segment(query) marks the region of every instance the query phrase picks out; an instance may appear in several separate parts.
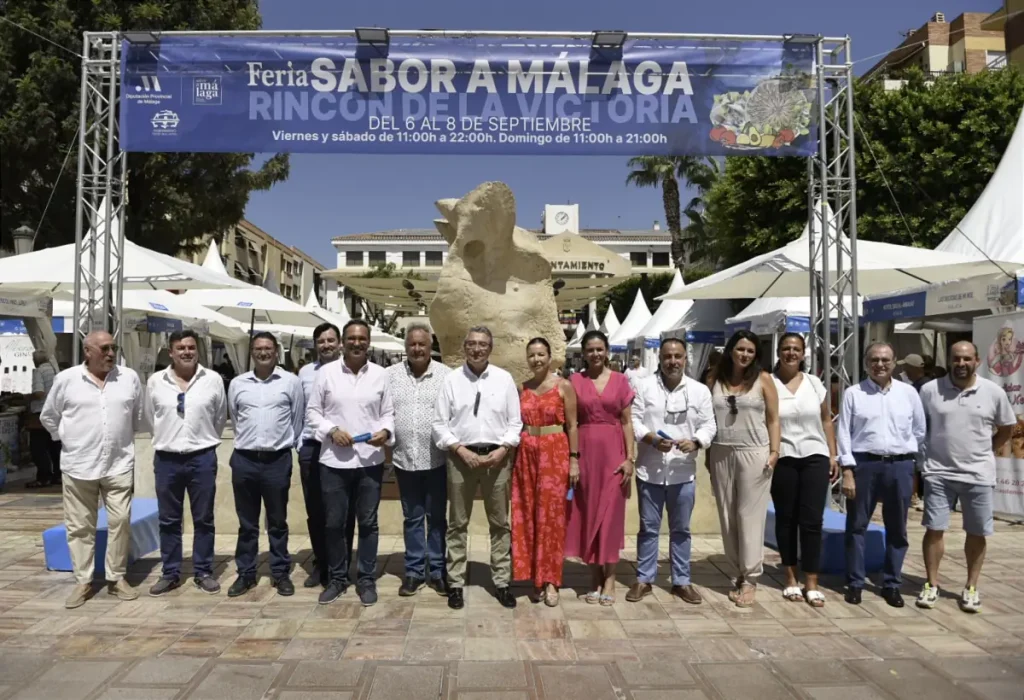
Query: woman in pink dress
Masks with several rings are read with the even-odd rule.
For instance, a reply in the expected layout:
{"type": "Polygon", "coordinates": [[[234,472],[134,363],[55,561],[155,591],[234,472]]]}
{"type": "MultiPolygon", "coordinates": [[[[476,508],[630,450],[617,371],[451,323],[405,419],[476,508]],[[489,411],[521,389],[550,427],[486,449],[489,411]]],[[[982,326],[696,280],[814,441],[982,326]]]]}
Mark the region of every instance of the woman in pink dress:
{"type": "Polygon", "coordinates": [[[585,602],[611,606],[615,600],[615,568],[624,545],[625,505],[635,464],[635,445],[631,421],[631,404],[634,394],[624,374],[608,370],[606,361],[609,349],[607,337],[599,331],[588,331],[581,341],[587,369],[571,376],[571,382],[576,393],[580,452],[580,478],[571,505],[566,537],[565,557],[580,559],[592,568],[593,582],[585,602]]]}

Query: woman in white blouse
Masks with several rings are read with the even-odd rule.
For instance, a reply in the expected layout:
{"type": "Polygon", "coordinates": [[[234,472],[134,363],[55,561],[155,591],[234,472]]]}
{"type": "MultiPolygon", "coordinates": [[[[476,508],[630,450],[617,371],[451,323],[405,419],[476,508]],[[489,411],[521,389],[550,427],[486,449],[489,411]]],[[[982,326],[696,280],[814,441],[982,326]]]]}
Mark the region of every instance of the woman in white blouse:
{"type": "Polygon", "coordinates": [[[781,337],[778,347],[778,361],[772,374],[779,396],[779,415],[781,427],[781,455],[773,475],[771,494],[776,510],[776,537],[786,578],[783,597],[794,602],[805,600],[813,607],[823,607],[825,597],[818,589],[823,514],[831,481],[839,474],[835,436],[825,389],[819,378],[804,372],[805,341],[799,333],[786,333],[781,337]],[[806,581],[804,590],[798,584],[798,541],[802,567],[806,581]]]}

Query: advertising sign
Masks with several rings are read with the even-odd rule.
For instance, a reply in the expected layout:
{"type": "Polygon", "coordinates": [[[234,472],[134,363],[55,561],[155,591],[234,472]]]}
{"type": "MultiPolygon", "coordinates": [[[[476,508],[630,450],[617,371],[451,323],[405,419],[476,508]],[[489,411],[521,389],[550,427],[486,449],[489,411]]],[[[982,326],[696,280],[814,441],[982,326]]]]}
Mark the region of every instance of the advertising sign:
{"type": "Polygon", "coordinates": [[[126,152],[258,152],[585,155],[755,155],[806,156],[817,154],[813,80],[815,45],[806,43],[697,40],[628,40],[619,48],[595,48],[588,39],[396,38],[383,45],[361,44],[351,37],[167,37],[154,44],[123,43],[120,142],[126,152]]]}

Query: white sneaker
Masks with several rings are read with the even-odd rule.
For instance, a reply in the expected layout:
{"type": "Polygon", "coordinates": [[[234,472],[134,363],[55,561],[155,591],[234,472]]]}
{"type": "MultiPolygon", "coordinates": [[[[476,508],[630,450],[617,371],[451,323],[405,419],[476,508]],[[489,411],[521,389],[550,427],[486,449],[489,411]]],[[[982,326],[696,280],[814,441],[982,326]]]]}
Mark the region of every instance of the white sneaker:
{"type": "Polygon", "coordinates": [[[959,606],[962,611],[970,613],[976,613],[980,611],[981,605],[981,600],[974,586],[963,589],[959,602],[959,606]]]}
{"type": "Polygon", "coordinates": [[[939,587],[933,586],[929,583],[926,583],[916,599],[916,606],[920,608],[931,609],[936,606],[939,595],[939,587]]]}

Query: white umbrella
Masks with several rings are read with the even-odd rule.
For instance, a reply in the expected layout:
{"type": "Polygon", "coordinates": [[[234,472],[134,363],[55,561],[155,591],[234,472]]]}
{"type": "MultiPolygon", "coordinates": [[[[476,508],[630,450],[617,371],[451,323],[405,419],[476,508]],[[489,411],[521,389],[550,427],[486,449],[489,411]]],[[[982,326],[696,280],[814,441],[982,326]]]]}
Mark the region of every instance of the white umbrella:
{"type": "MultiPolygon", "coordinates": [[[[400,339],[381,330],[375,325],[371,324],[371,347],[384,352],[405,352],[404,342],[400,339]]],[[[319,303],[315,295],[311,289],[306,305],[306,309],[313,313],[322,321],[332,323],[341,328],[351,319],[346,310],[342,315],[323,308],[319,303]]]]}

